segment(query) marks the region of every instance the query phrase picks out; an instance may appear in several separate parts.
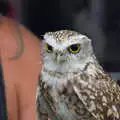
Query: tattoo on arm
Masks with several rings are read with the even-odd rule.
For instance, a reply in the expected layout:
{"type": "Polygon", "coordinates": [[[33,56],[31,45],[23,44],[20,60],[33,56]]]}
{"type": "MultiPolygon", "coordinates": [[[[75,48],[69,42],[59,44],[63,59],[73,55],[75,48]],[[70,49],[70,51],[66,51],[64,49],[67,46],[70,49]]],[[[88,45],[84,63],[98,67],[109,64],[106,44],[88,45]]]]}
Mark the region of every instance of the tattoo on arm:
{"type": "Polygon", "coordinates": [[[20,56],[21,58],[21,56],[24,51],[24,43],[22,33],[20,29],[20,26],[15,22],[14,22],[16,30],[17,33],[19,37],[17,41],[18,47],[17,52],[16,50],[16,55],[8,59],[11,60],[17,60],[20,56]]]}

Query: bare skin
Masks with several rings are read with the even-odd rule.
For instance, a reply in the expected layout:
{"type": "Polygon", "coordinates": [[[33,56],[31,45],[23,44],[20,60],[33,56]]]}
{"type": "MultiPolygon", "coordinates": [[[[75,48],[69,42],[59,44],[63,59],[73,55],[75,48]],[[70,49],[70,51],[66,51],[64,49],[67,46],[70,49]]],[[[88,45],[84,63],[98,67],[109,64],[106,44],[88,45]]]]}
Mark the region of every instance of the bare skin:
{"type": "Polygon", "coordinates": [[[13,21],[7,18],[1,17],[0,30],[0,61],[3,67],[4,78],[5,82],[6,93],[7,105],[8,116],[8,120],[34,120],[36,119],[35,104],[35,98],[36,86],[38,78],[39,73],[41,69],[40,56],[40,40],[36,37],[24,27],[17,24],[20,28],[20,33],[21,31],[22,38],[24,45],[24,50],[22,54],[18,57],[17,58],[13,60],[9,58],[15,58],[16,54],[19,49],[18,41],[19,37],[16,31],[16,29],[15,25],[13,21]]]}

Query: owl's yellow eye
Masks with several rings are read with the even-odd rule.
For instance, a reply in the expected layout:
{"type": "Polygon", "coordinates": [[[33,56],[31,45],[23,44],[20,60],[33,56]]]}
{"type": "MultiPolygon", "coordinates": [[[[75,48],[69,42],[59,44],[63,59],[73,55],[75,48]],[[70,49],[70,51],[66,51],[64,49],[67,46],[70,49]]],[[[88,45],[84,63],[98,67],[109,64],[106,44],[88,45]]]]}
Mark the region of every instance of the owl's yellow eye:
{"type": "Polygon", "coordinates": [[[45,45],[45,49],[48,53],[52,53],[53,51],[53,47],[50,45],[46,43],[45,45]]]}
{"type": "Polygon", "coordinates": [[[75,44],[73,45],[72,45],[68,47],[68,51],[73,54],[77,54],[80,50],[81,49],[80,44],[75,44]]]}

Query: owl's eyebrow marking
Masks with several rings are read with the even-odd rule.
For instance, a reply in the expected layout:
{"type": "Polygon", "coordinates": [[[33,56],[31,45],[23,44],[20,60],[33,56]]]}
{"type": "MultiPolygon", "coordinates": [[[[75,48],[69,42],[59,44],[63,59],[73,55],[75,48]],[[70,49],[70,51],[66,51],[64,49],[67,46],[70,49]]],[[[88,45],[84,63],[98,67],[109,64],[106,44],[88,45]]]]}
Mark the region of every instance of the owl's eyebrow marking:
{"type": "Polygon", "coordinates": [[[46,42],[47,45],[53,48],[53,46],[47,43],[46,42]]]}
{"type": "Polygon", "coordinates": [[[74,43],[68,46],[69,47],[76,45],[80,45],[80,43],[74,43]]]}

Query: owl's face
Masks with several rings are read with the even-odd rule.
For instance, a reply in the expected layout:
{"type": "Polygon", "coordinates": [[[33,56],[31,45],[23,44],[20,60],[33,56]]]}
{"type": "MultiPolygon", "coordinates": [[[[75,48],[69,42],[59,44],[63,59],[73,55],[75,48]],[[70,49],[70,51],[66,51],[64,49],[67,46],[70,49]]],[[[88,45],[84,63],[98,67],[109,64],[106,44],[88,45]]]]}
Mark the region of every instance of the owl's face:
{"type": "Polygon", "coordinates": [[[74,72],[78,70],[83,70],[87,63],[93,60],[93,51],[91,43],[91,40],[89,39],[85,36],[73,31],[63,30],[55,32],[49,32],[44,35],[44,67],[51,71],[62,72],[74,72]]]}

